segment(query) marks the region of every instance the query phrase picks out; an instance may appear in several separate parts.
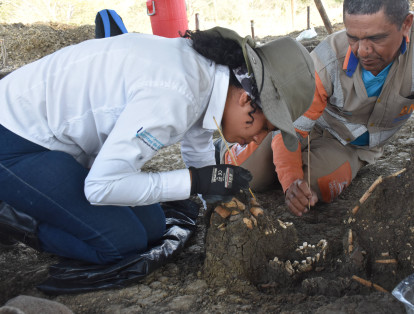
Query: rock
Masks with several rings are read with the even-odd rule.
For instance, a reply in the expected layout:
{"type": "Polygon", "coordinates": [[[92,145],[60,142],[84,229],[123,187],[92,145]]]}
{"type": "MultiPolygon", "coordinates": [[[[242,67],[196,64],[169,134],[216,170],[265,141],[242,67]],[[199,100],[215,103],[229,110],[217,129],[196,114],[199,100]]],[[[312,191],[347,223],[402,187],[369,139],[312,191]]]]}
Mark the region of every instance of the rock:
{"type": "Polygon", "coordinates": [[[183,296],[179,296],[175,298],[170,302],[169,307],[171,309],[175,311],[187,311],[191,310],[192,306],[196,302],[197,296],[193,295],[185,295],[183,296]]]}
{"type": "Polygon", "coordinates": [[[20,295],[8,301],[5,306],[0,308],[0,313],[3,314],[13,313],[18,314],[40,314],[38,313],[47,314],[74,314],[71,310],[64,305],[55,301],[29,296],[24,295],[20,295]]]}
{"type": "Polygon", "coordinates": [[[190,283],[186,289],[187,293],[197,294],[201,293],[208,287],[206,281],[204,280],[197,280],[191,283],[190,283]]]}

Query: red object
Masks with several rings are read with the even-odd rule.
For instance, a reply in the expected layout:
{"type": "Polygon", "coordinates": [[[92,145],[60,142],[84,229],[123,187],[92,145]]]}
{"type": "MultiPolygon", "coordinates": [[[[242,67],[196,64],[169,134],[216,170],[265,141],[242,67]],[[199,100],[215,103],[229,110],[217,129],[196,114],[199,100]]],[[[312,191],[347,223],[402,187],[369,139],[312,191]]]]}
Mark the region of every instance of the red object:
{"type": "Polygon", "coordinates": [[[146,4],[147,6],[147,13],[150,17],[153,34],[155,35],[172,38],[178,37],[180,36],[179,31],[183,34],[188,28],[188,24],[185,0],[147,0],[146,4]]]}

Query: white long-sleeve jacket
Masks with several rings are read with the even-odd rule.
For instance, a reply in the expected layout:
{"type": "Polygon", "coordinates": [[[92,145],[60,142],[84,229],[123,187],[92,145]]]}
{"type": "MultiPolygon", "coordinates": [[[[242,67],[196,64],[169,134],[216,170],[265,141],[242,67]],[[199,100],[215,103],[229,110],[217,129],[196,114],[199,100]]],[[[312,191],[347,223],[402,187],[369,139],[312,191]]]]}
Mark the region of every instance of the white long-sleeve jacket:
{"type": "Polygon", "coordinates": [[[168,39],[156,36],[131,33],[110,38],[90,40],[73,46],[67,47],[13,72],[0,81],[0,124],[24,138],[49,149],[67,152],[85,167],[92,167],[85,181],[85,195],[92,204],[135,205],[151,204],[156,202],[189,198],[190,192],[190,177],[187,169],[157,173],[145,173],[140,171],[141,167],[161,149],[181,141],[183,159],[187,166],[199,167],[214,164],[214,148],[212,144],[212,133],[216,127],[213,115],[220,124],[224,108],[229,82],[229,67],[220,66],[196,53],[191,47],[191,41],[182,38],[168,39]]]}

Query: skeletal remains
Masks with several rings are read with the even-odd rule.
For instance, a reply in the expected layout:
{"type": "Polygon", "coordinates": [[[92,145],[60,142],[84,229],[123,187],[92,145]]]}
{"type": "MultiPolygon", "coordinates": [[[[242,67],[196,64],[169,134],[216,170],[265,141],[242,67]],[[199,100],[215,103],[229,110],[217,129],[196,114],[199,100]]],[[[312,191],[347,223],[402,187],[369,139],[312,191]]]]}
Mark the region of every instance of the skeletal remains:
{"type": "Polygon", "coordinates": [[[283,221],[270,216],[266,210],[260,206],[256,200],[245,194],[226,203],[215,204],[208,209],[210,214],[206,239],[206,257],[204,265],[204,273],[207,280],[213,283],[223,283],[232,280],[240,280],[249,281],[254,284],[261,284],[272,281],[282,281],[305,272],[322,270],[328,247],[328,242],[323,239],[316,244],[309,244],[305,241],[302,245],[298,245],[297,231],[293,223],[283,221]]]}

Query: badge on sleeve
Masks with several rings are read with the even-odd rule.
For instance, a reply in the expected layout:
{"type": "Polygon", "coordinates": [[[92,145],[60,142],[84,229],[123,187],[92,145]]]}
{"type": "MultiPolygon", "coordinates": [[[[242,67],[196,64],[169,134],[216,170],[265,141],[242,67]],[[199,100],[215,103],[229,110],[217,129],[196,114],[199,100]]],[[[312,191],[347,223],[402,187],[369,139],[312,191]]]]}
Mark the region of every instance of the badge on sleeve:
{"type": "Polygon", "coordinates": [[[156,151],[157,151],[164,147],[165,145],[163,144],[149,132],[143,129],[143,127],[141,127],[136,133],[136,137],[153,150],[156,151]]]}

